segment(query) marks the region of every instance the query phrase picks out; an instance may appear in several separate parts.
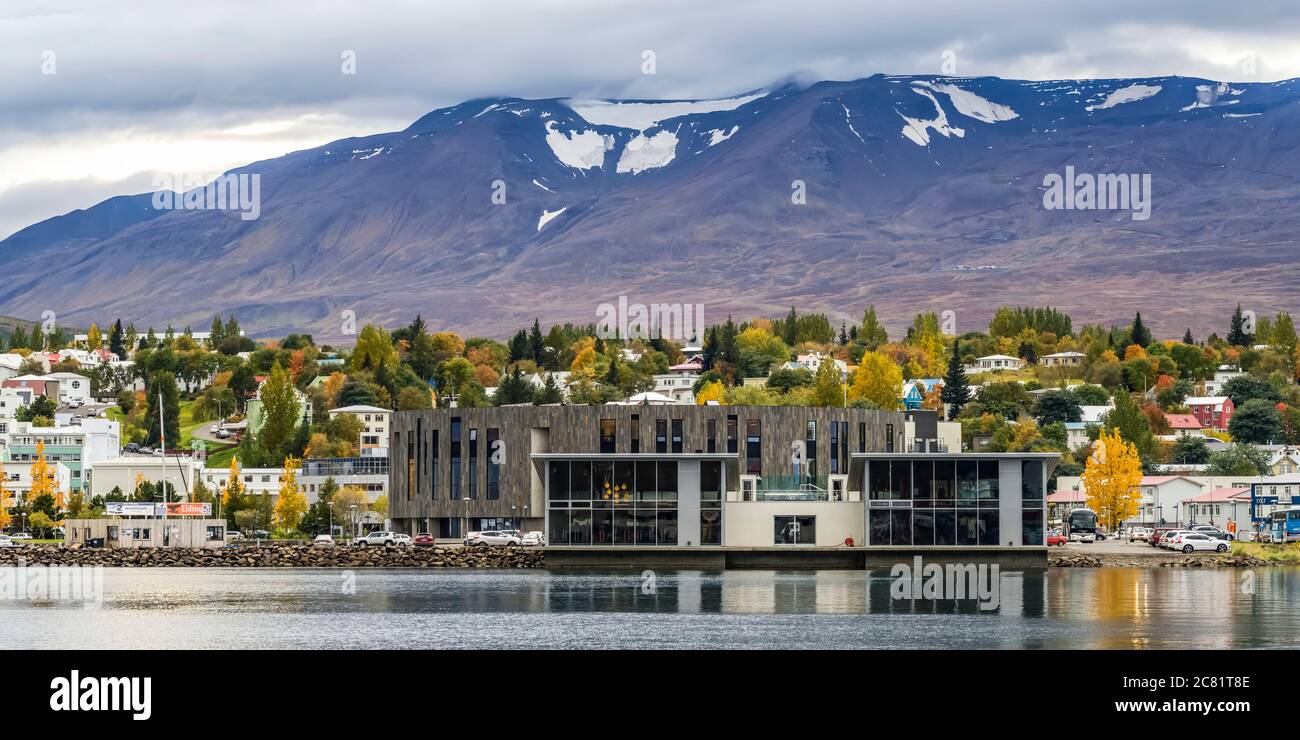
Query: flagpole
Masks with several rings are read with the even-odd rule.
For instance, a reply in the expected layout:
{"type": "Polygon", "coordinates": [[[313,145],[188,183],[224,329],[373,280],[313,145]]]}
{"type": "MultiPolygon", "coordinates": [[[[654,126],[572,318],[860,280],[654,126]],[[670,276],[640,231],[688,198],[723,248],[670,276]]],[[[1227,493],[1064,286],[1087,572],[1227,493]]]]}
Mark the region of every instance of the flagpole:
{"type": "Polygon", "coordinates": [[[165,429],[164,399],[161,387],[159,390],[159,400],[160,448],[162,455],[162,481],[161,486],[162,490],[163,504],[162,524],[163,528],[164,544],[167,539],[167,509],[168,497],[166,489],[166,462],[165,429]]]}

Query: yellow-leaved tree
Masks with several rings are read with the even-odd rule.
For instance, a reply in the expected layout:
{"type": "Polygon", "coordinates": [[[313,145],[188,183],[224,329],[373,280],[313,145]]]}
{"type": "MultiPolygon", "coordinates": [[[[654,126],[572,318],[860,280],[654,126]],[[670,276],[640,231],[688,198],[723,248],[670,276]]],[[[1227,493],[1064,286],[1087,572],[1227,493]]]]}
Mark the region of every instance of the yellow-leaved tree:
{"type": "Polygon", "coordinates": [[[721,381],[714,380],[706,382],[701,386],[700,391],[696,396],[696,405],[703,405],[708,401],[715,401],[722,405],[725,401],[726,388],[721,381]]]}
{"type": "Polygon", "coordinates": [[[298,486],[296,476],[301,463],[299,459],[289,455],[284,461],[280,482],[278,498],[275,509],[275,518],[277,527],[287,533],[296,530],[307,509],[307,504],[304,496],[298,486]]]}
{"type": "Polygon", "coordinates": [[[13,504],[10,500],[10,494],[4,484],[6,480],[6,474],[4,473],[3,460],[0,458],[0,530],[7,528],[11,522],[11,517],[9,510],[13,504]]]}
{"type": "Polygon", "coordinates": [[[854,375],[852,384],[848,390],[848,398],[850,402],[861,400],[867,401],[883,410],[896,410],[900,405],[903,379],[901,370],[895,362],[887,356],[879,352],[867,352],[863,356],[854,375]]]}
{"type": "Polygon", "coordinates": [[[243,493],[244,489],[237,458],[232,455],[226,484],[222,492],[221,503],[229,511],[232,506],[236,509],[243,507],[243,493]]]}
{"type": "Polygon", "coordinates": [[[35,450],[35,460],[32,465],[30,471],[32,481],[28,499],[30,503],[35,503],[43,496],[49,495],[53,500],[56,511],[63,511],[63,496],[55,476],[55,469],[44,459],[44,442],[38,439],[35,450]]]}
{"type": "Polygon", "coordinates": [[[1095,512],[1109,531],[1115,531],[1119,523],[1136,515],[1139,509],[1140,485],[1143,476],[1139,456],[1135,446],[1121,437],[1118,430],[1110,431],[1103,430],[1087,461],[1082,480],[1086,490],[1088,507],[1095,512]]]}

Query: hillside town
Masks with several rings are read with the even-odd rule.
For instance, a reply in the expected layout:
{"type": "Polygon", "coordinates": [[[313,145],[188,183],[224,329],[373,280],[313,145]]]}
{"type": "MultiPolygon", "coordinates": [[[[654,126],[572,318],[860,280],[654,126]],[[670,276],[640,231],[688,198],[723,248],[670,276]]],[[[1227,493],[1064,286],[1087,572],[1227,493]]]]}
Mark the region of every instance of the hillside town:
{"type": "MultiPolygon", "coordinates": [[[[1046,491],[1048,526],[1076,507],[1098,510],[1111,527],[1205,523],[1233,532],[1255,531],[1274,509],[1300,503],[1300,389],[1297,385],[1297,335],[1290,314],[1225,316],[1223,336],[1156,338],[1138,313],[1127,326],[1074,326],[1069,316],[1050,308],[1000,308],[983,331],[946,334],[938,313],[919,313],[902,335],[891,337],[869,306],[856,324],[815,313],[723,322],[681,341],[659,336],[608,336],[596,326],[531,324],[502,341],[432,330],[421,316],[394,330],[365,325],[350,346],[318,345],[309,334],[250,340],[234,316],[214,319],[208,331],[124,327],[120,320],[79,333],[15,326],[0,357],[1,526],[16,536],[80,540],[64,521],[117,517],[169,502],[247,536],[299,538],[390,529],[390,440],[394,413],[424,409],[538,406],[640,406],[815,407],[935,412],[940,419],[931,452],[1050,453],[1058,455],[1046,491]],[[1090,491],[1087,467],[1100,448],[1130,459],[1138,477],[1117,491],[1090,491]]],[[[542,525],[520,513],[481,521],[486,529],[542,525]]],[[[462,527],[451,523],[437,534],[460,538],[462,527]]]]}

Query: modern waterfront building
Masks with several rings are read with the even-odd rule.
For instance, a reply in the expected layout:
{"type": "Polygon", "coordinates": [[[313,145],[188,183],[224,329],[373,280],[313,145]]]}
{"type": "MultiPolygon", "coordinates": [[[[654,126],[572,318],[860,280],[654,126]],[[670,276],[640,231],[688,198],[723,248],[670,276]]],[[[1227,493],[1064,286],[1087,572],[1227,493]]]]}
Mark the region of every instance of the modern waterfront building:
{"type": "Polygon", "coordinates": [[[76,426],[37,427],[28,422],[9,422],[6,426],[7,432],[0,436],[0,441],[4,446],[4,458],[6,462],[30,462],[35,460],[37,444],[44,443],[43,453],[47,461],[64,463],[70,471],[70,492],[84,491],[87,467],[96,462],[118,457],[121,446],[120,423],[112,420],[85,418],[76,426]]]}
{"type": "Polygon", "coordinates": [[[299,487],[304,493],[309,504],[318,501],[321,488],[331,477],[340,489],[347,487],[357,488],[365,492],[370,502],[388,494],[389,474],[389,461],[388,457],[364,456],[348,458],[310,458],[303,460],[303,465],[298,474],[299,487]]]}
{"type": "Polygon", "coordinates": [[[395,529],[455,538],[470,530],[499,529],[543,530],[551,547],[707,547],[1020,546],[1042,545],[1046,480],[1057,456],[1051,453],[963,454],[948,446],[949,431],[932,411],[900,412],[828,407],[626,406],[607,405],[438,409],[398,412],[393,416],[390,515],[395,529]]]}

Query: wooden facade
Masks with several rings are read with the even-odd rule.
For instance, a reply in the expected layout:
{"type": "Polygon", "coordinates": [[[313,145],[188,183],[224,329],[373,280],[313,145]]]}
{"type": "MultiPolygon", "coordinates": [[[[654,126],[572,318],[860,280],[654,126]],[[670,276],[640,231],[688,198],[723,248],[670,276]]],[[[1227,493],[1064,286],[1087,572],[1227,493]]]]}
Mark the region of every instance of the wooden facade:
{"type": "Polygon", "coordinates": [[[808,422],[816,422],[816,459],[829,461],[831,454],[830,422],[847,422],[847,448],[842,457],[861,452],[881,452],[903,448],[904,413],[835,407],[623,405],[600,406],[520,406],[416,410],[395,413],[390,427],[390,516],[398,529],[423,529],[431,520],[492,517],[524,519],[526,526],[539,526],[544,513],[542,466],[531,457],[536,453],[622,454],[726,453],[728,490],[734,490],[746,464],[746,437],[751,421],[756,421],[761,435],[761,466],[763,475],[791,475],[792,443],[806,439],[808,422]],[[489,444],[489,430],[499,438],[499,492],[496,498],[488,497],[488,467],[494,451],[489,444]],[[452,484],[452,420],[460,420],[459,496],[454,494],[452,484]],[[602,422],[613,431],[613,448],[602,447],[602,422]],[[658,421],[664,420],[665,446],[662,453],[657,448],[658,421]],[[675,450],[673,420],[680,422],[681,447],[675,450]],[[729,427],[734,416],[734,453],[729,452],[729,427]],[[471,429],[477,432],[477,455],[471,455],[471,429]],[[476,482],[471,492],[471,464],[476,482]]]}

